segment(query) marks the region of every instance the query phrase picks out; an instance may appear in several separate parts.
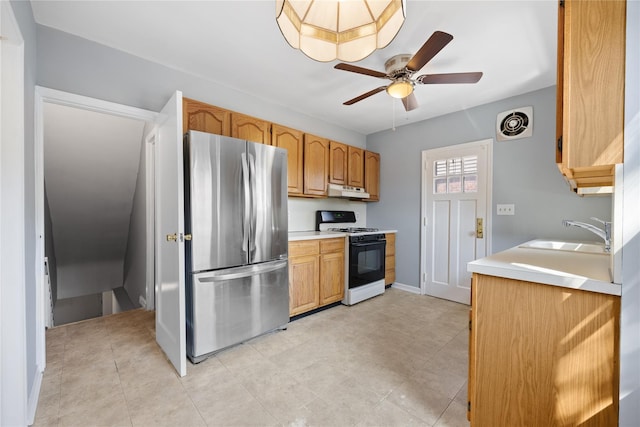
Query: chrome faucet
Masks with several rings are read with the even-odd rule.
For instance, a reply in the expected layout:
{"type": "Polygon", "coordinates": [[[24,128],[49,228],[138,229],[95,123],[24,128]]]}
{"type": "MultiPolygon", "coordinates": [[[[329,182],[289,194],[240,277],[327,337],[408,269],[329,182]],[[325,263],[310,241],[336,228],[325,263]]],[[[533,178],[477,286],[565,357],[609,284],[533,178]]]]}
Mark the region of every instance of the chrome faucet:
{"type": "Polygon", "coordinates": [[[591,224],[570,220],[563,220],[563,224],[565,227],[574,226],[585,229],[595,234],[604,240],[604,248],[605,252],[610,252],[611,248],[611,222],[602,220],[595,217],[591,217],[590,219],[601,223],[604,225],[604,229],[601,229],[591,224]]]}

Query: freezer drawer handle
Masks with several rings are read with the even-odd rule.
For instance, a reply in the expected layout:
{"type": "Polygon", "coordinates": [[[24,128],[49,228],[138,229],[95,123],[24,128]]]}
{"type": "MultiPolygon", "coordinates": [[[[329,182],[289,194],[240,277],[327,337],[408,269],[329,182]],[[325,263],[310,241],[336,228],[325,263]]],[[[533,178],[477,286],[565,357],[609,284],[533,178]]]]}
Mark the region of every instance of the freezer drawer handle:
{"type": "Polygon", "coordinates": [[[197,281],[203,283],[209,283],[253,276],[257,274],[263,274],[278,270],[286,266],[288,261],[284,260],[282,261],[274,262],[270,265],[257,265],[247,268],[234,269],[239,271],[228,272],[229,270],[214,272],[208,276],[196,278],[197,281]]]}

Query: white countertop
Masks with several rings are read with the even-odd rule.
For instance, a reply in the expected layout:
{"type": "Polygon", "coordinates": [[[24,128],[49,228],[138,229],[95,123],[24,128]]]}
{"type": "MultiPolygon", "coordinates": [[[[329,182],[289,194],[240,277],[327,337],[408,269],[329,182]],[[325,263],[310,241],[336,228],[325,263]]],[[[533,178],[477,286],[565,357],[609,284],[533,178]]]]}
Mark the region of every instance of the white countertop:
{"type": "Polygon", "coordinates": [[[310,240],[318,239],[335,238],[345,237],[350,234],[342,232],[324,231],[301,231],[297,232],[288,232],[289,241],[310,240]]]}
{"type": "Polygon", "coordinates": [[[518,246],[469,263],[467,267],[468,271],[488,275],[589,291],[613,295],[621,295],[621,285],[611,283],[610,268],[610,254],[586,253],[545,249],[525,248],[518,246]]]}
{"type": "MultiPolygon", "coordinates": [[[[349,233],[332,231],[298,231],[296,232],[289,232],[288,235],[289,241],[310,240],[317,239],[334,238],[345,237],[349,236],[349,233]]],[[[364,232],[358,234],[380,234],[397,233],[397,230],[381,230],[374,232],[364,232]]]]}

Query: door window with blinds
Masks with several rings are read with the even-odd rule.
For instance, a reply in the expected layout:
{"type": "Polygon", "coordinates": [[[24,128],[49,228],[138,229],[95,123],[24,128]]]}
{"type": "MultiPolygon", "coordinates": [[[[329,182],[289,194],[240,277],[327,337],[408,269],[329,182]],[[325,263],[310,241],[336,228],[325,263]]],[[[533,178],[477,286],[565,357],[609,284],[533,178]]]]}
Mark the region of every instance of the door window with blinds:
{"type": "Polygon", "coordinates": [[[434,165],[433,194],[476,193],[478,190],[478,159],[476,154],[472,156],[458,157],[438,160],[434,161],[434,165]]]}

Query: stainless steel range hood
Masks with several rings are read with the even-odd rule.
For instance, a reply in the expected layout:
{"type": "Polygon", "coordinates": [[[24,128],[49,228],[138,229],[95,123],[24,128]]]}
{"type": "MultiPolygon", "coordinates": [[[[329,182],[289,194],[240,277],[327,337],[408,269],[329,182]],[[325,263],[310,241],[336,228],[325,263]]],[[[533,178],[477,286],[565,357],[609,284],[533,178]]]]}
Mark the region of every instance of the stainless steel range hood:
{"type": "Polygon", "coordinates": [[[366,199],[370,197],[370,194],[366,192],[364,188],[354,187],[343,185],[333,184],[329,183],[328,186],[328,197],[339,197],[353,199],[366,199]]]}

